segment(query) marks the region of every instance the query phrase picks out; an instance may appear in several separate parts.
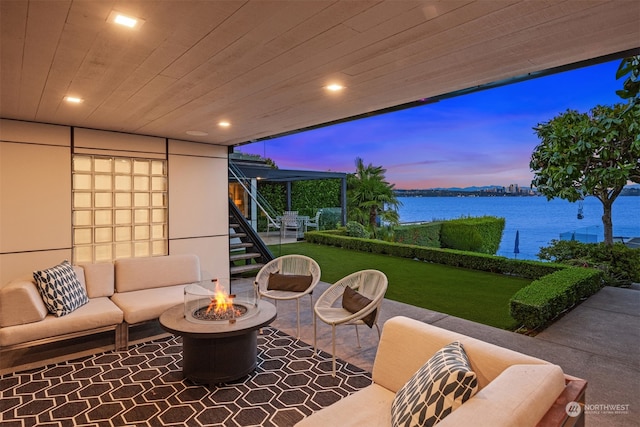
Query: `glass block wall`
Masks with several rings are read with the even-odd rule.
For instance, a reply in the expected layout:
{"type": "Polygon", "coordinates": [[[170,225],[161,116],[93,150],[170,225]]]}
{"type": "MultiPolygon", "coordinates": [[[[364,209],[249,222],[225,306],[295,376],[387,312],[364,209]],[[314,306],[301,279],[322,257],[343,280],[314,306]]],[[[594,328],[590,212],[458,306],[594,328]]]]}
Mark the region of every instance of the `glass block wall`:
{"type": "Polygon", "coordinates": [[[121,258],[142,257],[168,254],[168,230],[167,171],[166,160],[125,158],[84,155],[73,155],[73,253],[74,263],[106,262],[121,258]]]}

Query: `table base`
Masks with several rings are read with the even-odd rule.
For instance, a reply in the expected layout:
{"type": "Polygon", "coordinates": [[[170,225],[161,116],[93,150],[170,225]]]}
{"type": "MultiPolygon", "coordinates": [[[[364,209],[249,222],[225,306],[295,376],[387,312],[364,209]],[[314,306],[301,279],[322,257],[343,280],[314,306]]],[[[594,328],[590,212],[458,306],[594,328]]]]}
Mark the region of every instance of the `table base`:
{"type": "Polygon", "coordinates": [[[183,373],[184,377],[196,383],[214,384],[233,381],[243,377],[254,371],[257,363],[257,330],[249,330],[244,334],[226,337],[208,338],[196,338],[183,336],[183,373]]]}

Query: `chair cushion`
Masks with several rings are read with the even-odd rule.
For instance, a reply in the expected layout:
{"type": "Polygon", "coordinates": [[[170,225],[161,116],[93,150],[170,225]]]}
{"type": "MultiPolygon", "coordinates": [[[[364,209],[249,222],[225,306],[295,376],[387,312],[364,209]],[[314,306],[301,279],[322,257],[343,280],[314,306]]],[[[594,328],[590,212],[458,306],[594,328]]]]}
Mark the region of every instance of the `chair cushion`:
{"type": "Polygon", "coordinates": [[[283,274],[277,273],[270,273],[267,286],[267,290],[275,290],[295,292],[303,292],[309,288],[313,280],[313,276],[309,275],[303,275],[283,274]]]}
{"type": "MultiPolygon", "coordinates": [[[[373,301],[354,290],[350,287],[346,286],[343,294],[342,303],[342,307],[351,313],[356,313],[361,310],[373,301]]],[[[362,319],[371,329],[375,321],[377,309],[362,319]]]]}
{"type": "Polygon", "coordinates": [[[409,380],[397,393],[391,408],[392,426],[397,427],[426,426],[430,427],[436,424],[474,395],[478,389],[478,384],[476,375],[471,369],[467,356],[461,343],[457,341],[444,347],[433,355],[409,380]]]}
{"type": "Polygon", "coordinates": [[[82,285],[78,279],[75,271],[69,262],[65,261],[58,265],[41,271],[34,271],[33,276],[40,294],[49,312],[59,317],[72,312],[88,302],[89,300],[86,290],[82,285]]]}

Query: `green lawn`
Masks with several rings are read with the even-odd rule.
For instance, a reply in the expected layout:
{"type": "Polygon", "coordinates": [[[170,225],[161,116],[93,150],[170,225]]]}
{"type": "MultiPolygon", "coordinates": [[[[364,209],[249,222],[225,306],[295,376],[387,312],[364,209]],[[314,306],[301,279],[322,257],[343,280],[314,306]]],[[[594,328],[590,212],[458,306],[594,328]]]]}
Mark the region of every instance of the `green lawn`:
{"type": "Polygon", "coordinates": [[[275,256],[290,254],[303,254],[315,259],[322,269],[322,281],[333,283],[350,273],[364,269],[378,269],[387,275],[390,283],[385,298],[448,314],[480,323],[504,329],[512,329],[517,326],[514,320],[509,316],[508,307],[509,301],[516,291],[529,284],[531,280],[496,274],[427,263],[404,258],[347,250],[334,247],[304,243],[294,243],[270,247],[275,256]]]}

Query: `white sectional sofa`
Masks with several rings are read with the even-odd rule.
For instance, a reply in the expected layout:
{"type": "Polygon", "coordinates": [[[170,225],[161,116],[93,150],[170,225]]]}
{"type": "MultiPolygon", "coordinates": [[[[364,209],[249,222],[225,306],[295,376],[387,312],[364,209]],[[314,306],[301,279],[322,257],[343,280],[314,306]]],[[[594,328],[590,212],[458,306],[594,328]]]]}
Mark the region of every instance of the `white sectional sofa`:
{"type": "Polygon", "coordinates": [[[129,326],[157,319],[163,311],[184,301],[184,286],[201,280],[200,262],[196,255],[169,255],[160,257],[120,259],[112,263],[85,264],[73,267],[79,280],[86,290],[90,302],[59,318],[49,313],[32,277],[21,278],[0,286],[0,353],[8,351],[101,332],[115,331],[115,348],[127,348],[129,326]]]}
{"type": "Polygon", "coordinates": [[[438,423],[437,427],[460,426],[520,427],[562,425],[567,418],[565,407],[571,401],[583,402],[586,381],[564,375],[560,367],[539,359],[405,317],[395,317],[385,322],[372,373],[373,384],[315,413],[298,423],[297,427],[322,427],[331,425],[350,426],[392,426],[391,406],[397,392],[430,357],[443,347],[455,341],[462,343],[477,379],[479,391],[438,423]]]}

